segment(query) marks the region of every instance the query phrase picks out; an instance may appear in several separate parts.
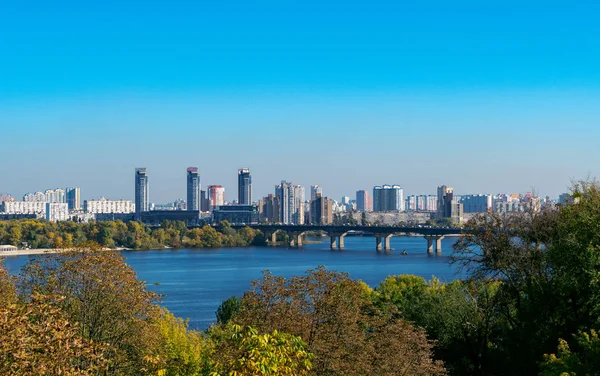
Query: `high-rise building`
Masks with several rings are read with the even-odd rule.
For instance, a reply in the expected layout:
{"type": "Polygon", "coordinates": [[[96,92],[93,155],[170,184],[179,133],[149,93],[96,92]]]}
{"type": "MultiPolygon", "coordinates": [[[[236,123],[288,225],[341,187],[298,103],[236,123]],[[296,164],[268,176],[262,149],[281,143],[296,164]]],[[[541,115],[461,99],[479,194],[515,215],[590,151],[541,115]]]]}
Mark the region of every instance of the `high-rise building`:
{"type": "Polygon", "coordinates": [[[68,210],[71,211],[76,210],[80,210],[81,208],[81,201],[80,188],[76,187],[78,188],[67,188],[66,191],[66,201],[68,205],[68,210]]]}
{"type": "Polygon", "coordinates": [[[197,167],[188,167],[187,172],[187,210],[199,211],[201,202],[200,193],[200,178],[197,167]]]}
{"type": "Polygon", "coordinates": [[[373,211],[373,205],[372,198],[366,190],[360,190],[356,192],[356,198],[357,210],[360,211],[365,211],[369,212],[373,211]]]}
{"type": "Polygon", "coordinates": [[[23,196],[23,201],[30,202],[44,202],[61,203],[66,202],[65,197],[65,190],[58,188],[54,190],[49,189],[44,192],[27,193],[23,196]]]}
{"type": "Polygon", "coordinates": [[[310,224],[315,225],[325,225],[333,223],[333,213],[332,209],[333,205],[333,202],[325,197],[321,197],[318,193],[316,198],[310,202],[310,224]]]}
{"type": "Polygon", "coordinates": [[[225,201],[225,189],[220,185],[211,185],[207,187],[209,207],[209,211],[216,207],[224,205],[225,201]]]}
{"type": "Polygon", "coordinates": [[[0,193],[0,203],[5,202],[12,202],[16,200],[9,194],[4,193],[0,193]]]}
{"type": "Polygon", "coordinates": [[[456,223],[461,223],[463,220],[463,204],[454,196],[453,188],[444,185],[437,188],[437,197],[438,201],[437,206],[437,219],[449,218],[456,223]]]}
{"type": "Polygon", "coordinates": [[[276,223],[280,222],[279,216],[280,212],[280,208],[279,201],[278,197],[270,193],[267,197],[265,197],[259,201],[259,220],[269,223],[276,223]]]}
{"type": "Polygon", "coordinates": [[[321,187],[318,185],[312,185],[311,188],[311,201],[316,199],[318,194],[322,196],[322,187],[321,187]]]}
{"type": "Polygon", "coordinates": [[[207,197],[207,193],[204,189],[200,191],[201,195],[201,206],[200,208],[201,212],[208,212],[209,210],[209,201],[207,197]]]}
{"type": "Polygon", "coordinates": [[[252,182],[249,168],[242,168],[238,170],[238,205],[250,205],[252,200],[252,188],[251,190],[252,182]]]}
{"type": "Polygon", "coordinates": [[[141,212],[148,211],[149,195],[149,188],[148,177],[146,173],[146,168],[136,168],[135,173],[135,220],[141,221],[141,212]]]}
{"type": "Polygon", "coordinates": [[[279,203],[279,219],[281,223],[286,224],[293,224],[293,216],[295,213],[295,206],[294,187],[292,183],[283,181],[278,185],[276,187],[275,194],[278,199],[279,203]]]}
{"type": "Polygon", "coordinates": [[[7,214],[30,214],[45,215],[46,211],[46,202],[40,201],[4,201],[0,206],[0,211],[7,214]]]}
{"type": "Polygon", "coordinates": [[[300,185],[294,185],[294,206],[293,223],[298,225],[305,224],[305,214],[304,210],[305,194],[305,188],[300,185]]]}
{"type": "Polygon", "coordinates": [[[405,204],[403,196],[403,190],[400,186],[396,185],[391,186],[389,185],[384,185],[382,186],[377,186],[373,188],[373,211],[404,211],[404,206],[405,204]]]}
{"type": "Polygon", "coordinates": [[[44,205],[46,205],[46,220],[53,222],[64,221],[68,219],[68,215],[69,211],[67,203],[54,203],[48,202],[44,205]]]}

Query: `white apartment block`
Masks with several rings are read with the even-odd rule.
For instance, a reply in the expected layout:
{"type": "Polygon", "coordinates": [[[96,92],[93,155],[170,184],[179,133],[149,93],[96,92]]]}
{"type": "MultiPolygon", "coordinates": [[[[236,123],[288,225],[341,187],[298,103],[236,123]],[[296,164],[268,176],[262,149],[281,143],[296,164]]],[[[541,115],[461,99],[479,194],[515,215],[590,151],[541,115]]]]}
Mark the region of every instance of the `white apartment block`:
{"type": "Polygon", "coordinates": [[[36,214],[45,216],[46,212],[46,202],[39,202],[35,201],[31,202],[21,201],[4,201],[0,206],[1,212],[8,214],[36,214]]]}
{"type": "Polygon", "coordinates": [[[99,198],[101,199],[95,200],[88,200],[84,201],[84,211],[87,213],[99,214],[104,213],[135,213],[135,204],[130,200],[109,200],[103,197],[99,198]]]}
{"type": "Polygon", "coordinates": [[[44,202],[61,203],[66,202],[66,195],[65,190],[58,188],[54,190],[47,190],[43,192],[28,193],[23,196],[23,201],[30,202],[44,202]]]}
{"type": "Polygon", "coordinates": [[[46,203],[46,220],[54,222],[67,220],[69,217],[68,203],[46,203]]]}

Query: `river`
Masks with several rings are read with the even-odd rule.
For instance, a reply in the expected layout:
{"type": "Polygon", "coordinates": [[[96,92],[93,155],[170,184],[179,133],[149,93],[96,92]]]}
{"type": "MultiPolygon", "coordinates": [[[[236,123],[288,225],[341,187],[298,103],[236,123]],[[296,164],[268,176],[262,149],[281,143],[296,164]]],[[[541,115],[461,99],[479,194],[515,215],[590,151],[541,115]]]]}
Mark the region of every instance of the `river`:
{"type": "MultiPolygon", "coordinates": [[[[413,274],[429,279],[434,276],[446,282],[465,276],[448,262],[455,238],[450,236],[442,240],[443,256],[427,256],[426,241],[421,237],[393,237],[391,241],[393,252],[375,252],[375,239],[370,237],[346,237],[344,251],[329,249],[328,239],[322,238],[323,242],[305,244],[302,249],[279,247],[257,247],[190,250],[186,249],[176,250],[126,251],[123,254],[141,278],[147,282],[149,289],[163,295],[163,304],[175,315],[189,319],[190,328],[205,329],[215,321],[215,312],[222,301],[234,295],[240,296],[250,288],[250,280],[261,278],[261,272],[268,269],[275,275],[289,277],[303,274],[308,270],[323,264],[327,269],[348,272],[351,278],[362,280],[372,287],[376,286],[389,275],[402,274],[413,274]],[[407,255],[400,254],[405,250],[407,255]]],[[[10,273],[16,274],[29,258],[38,256],[8,256],[3,263],[10,273]]]]}

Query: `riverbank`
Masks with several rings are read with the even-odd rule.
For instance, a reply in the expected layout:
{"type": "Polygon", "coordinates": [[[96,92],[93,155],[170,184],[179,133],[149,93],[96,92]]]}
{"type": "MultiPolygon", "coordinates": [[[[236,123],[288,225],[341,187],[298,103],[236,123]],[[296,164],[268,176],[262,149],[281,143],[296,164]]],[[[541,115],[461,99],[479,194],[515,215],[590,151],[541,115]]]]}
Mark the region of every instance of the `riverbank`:
{"type": "MultiPolygon", "coordinates": [[[[54,254],[64,252],[73,251],[77,249],[22,249],[24,250],[8,251],[4,251],[0,252],[0,257],[7,256],[24,256],[31,255],[50,254],[54,254]]],[[[121,251],[130,250],[129,248],[120,247],[113,250],[121,251]]],[[[111,248],[105,248],[102,250],[111,250],[111,248]]]]}

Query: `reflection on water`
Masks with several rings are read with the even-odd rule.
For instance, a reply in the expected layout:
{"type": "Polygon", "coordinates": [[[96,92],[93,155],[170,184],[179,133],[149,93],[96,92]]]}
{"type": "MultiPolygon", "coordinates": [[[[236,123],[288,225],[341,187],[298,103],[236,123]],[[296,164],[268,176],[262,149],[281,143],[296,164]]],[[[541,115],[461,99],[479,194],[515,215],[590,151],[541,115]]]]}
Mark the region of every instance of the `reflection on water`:
{"type": "MultiPolygon", "coordinates": [[[[215,311],[222,301],[233,295],[241,296],[250,286],[250,280],[260,278],[262,270],[270,270],[273,274],[288,277],[301,274],[322,264],[332,270],[348,272],[352,278],[363,280],[373,288],[389,275],[400,274],[414,274],[428,279],[435,275],[444,282],[463,277],[447,260],[456,237],[442,240],[443,256],[427,256],[426,241],[421,237],[395,237],[390,241],[394,251],[387,253],[375,251],[375,239],[370,237],[345,237],[345,250],[330,251],[327,237],[322,243],[306,244],[302,249],[275,247],[224,248],[213,250],[177,250],[129,251],[124,253],[127,261],[148,284],[149,289],[163,295],[163,304],[177,316],[190,318],[190,327],[203,330],[215,321],[215,311]],[[403,249],[408,254],[402,255],[403,249]]],[[[6,257],[4,263],[11,273],[17,273],[19,268],[32,256],[6,257]]]]}

